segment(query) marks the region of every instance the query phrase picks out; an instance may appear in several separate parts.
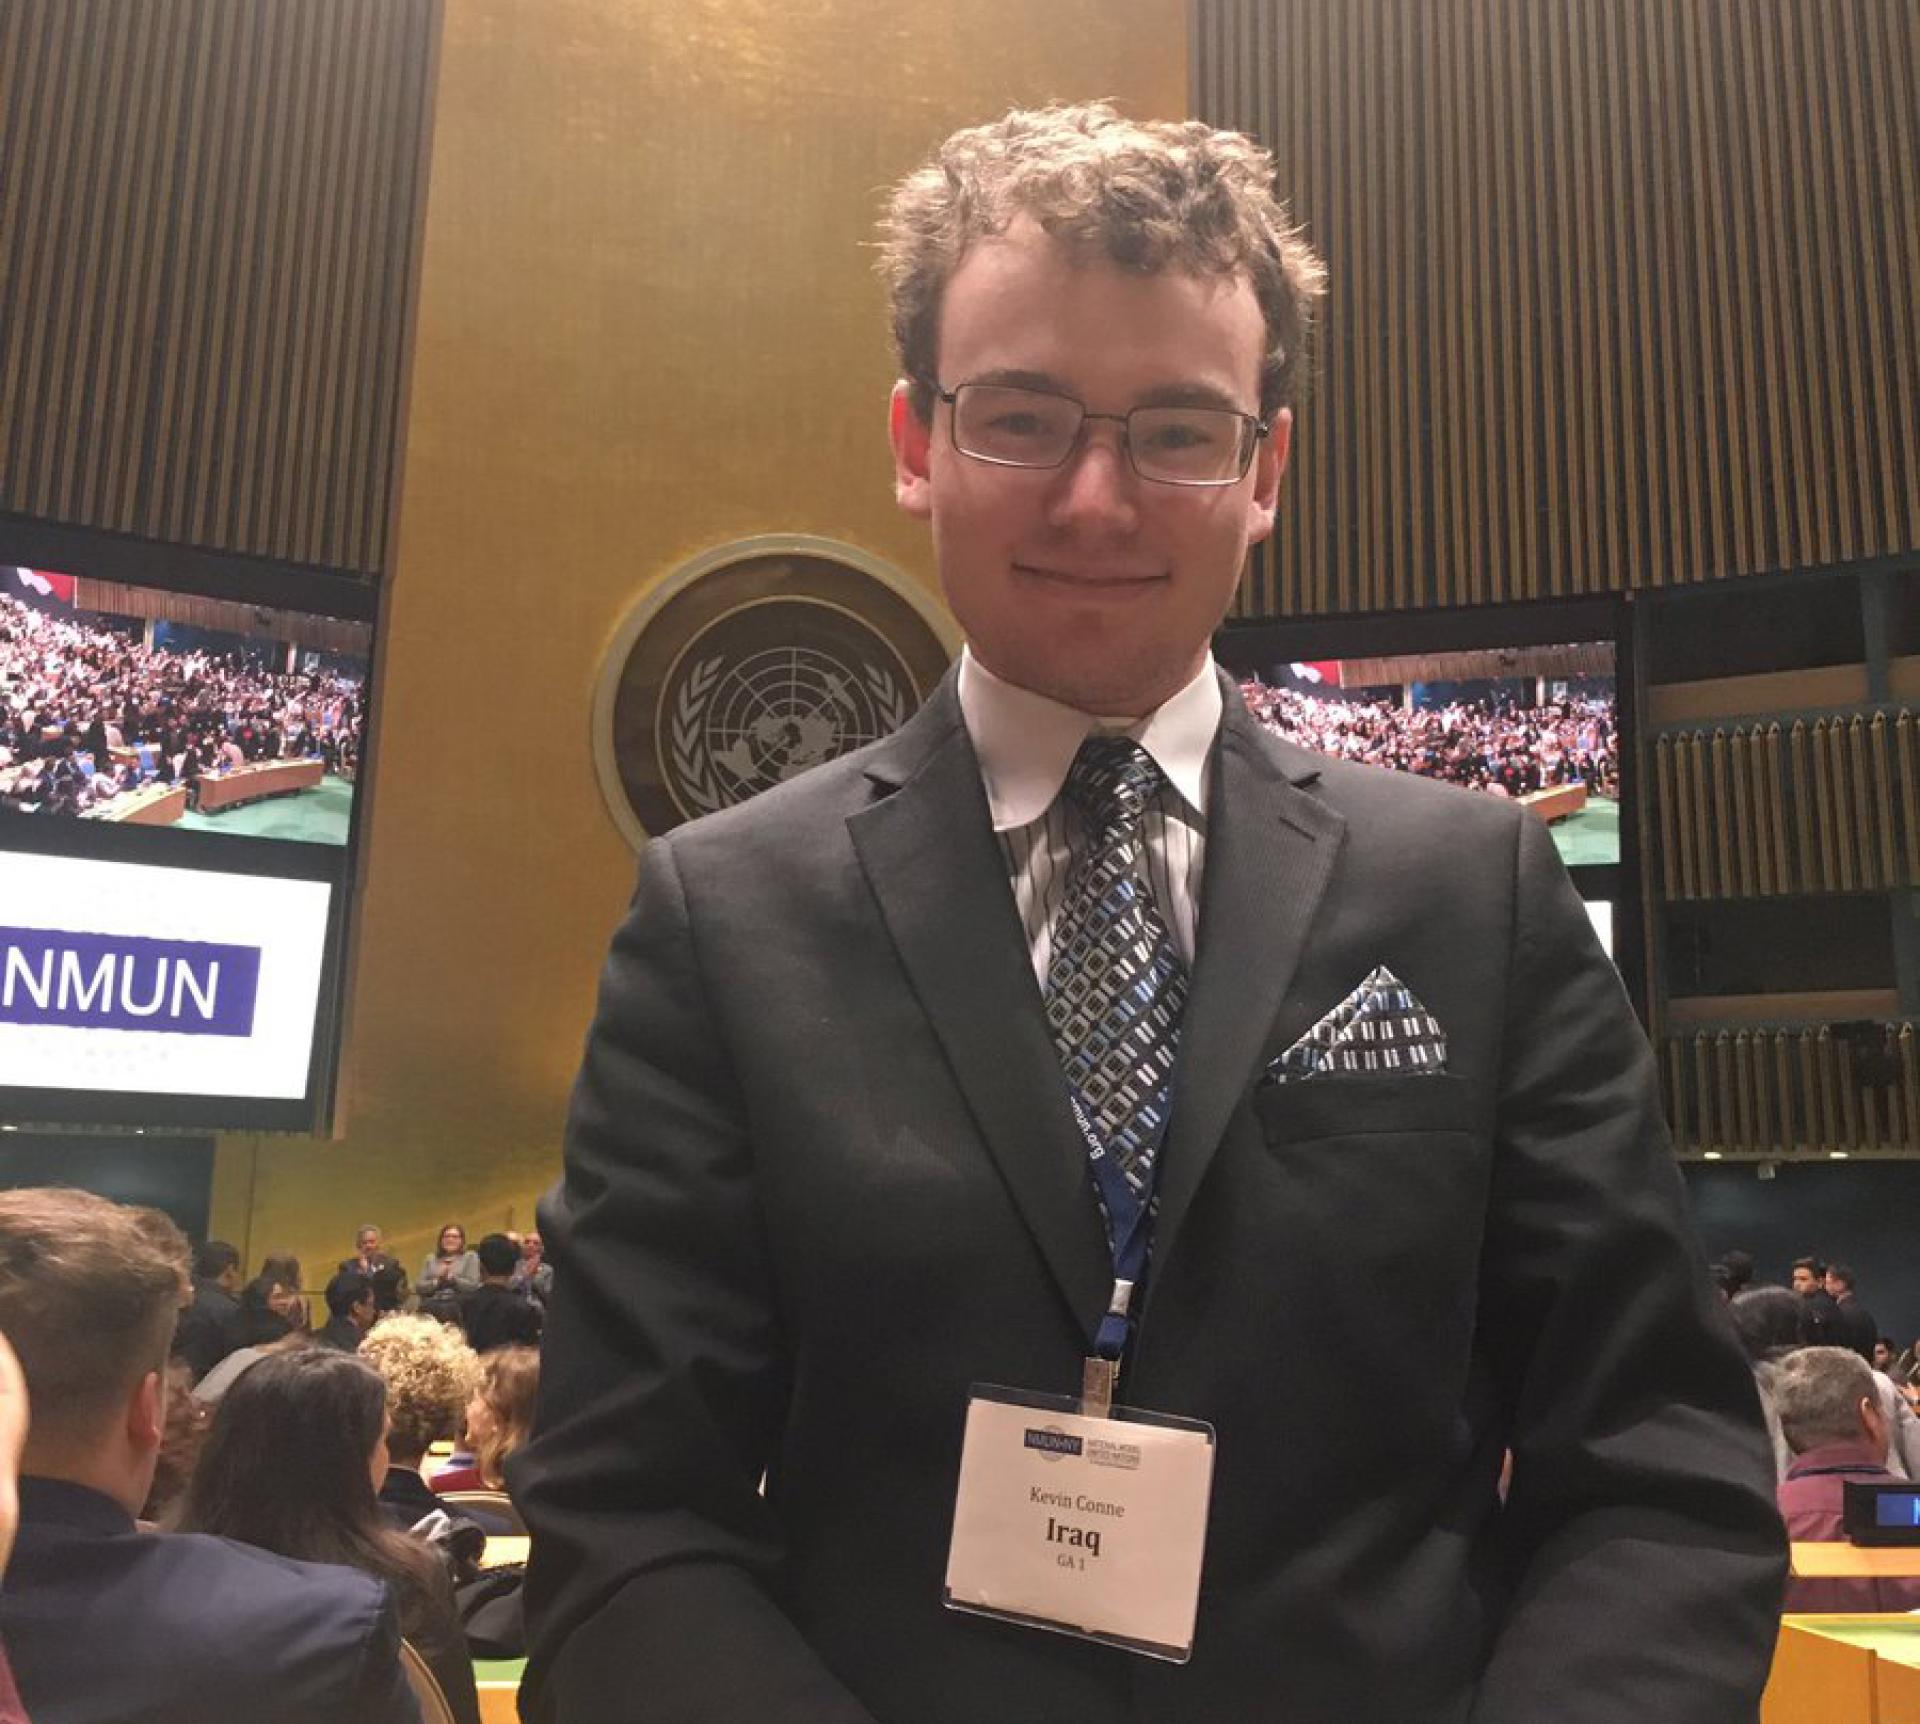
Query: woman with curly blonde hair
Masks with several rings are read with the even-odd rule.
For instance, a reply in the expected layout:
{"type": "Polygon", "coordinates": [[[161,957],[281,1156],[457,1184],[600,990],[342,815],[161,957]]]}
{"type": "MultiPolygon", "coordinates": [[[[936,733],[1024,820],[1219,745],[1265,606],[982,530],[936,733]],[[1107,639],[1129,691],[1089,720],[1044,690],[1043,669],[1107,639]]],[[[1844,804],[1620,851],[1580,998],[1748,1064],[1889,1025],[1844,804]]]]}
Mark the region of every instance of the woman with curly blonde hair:
{"type": "Polygon", "coordinates": [[[453,1435],[480,1379],[480,1363],[458,1331],[429,1317],[397,1314],[382,1319],[363,1339],[358,1356],[377,1371],[387,1385],[391,1431],[387,1442],[391,1464],[379,1499],[394,1523],[406,1531],[439,1506],[419,1470],[431,1444],[453,1435]]]}

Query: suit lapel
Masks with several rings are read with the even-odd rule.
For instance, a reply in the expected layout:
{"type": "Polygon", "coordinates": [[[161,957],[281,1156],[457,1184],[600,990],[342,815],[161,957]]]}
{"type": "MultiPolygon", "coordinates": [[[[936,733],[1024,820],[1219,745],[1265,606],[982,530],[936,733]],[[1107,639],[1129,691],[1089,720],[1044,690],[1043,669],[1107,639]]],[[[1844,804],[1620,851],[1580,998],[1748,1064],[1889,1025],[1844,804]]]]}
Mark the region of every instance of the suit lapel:
{"type": "Polygon", "coordinates": [[[940,1042],[985,1143],[1080,1330],[1088,1333],[1107,1301],[1111,1263],[998,844],[993,835],[985,792],[950,674],[919,714],[878,751],[868,772],[881,798],[847,821],[855,850],[918,1000],[940,1042]]]}
{"type": "Polygon", "coordinates": [[[1197,951],[1175,1073],[1175,1105],[1164,1156],[1153,1248],[1155,1269],[1163,1268],[1234,1109],[1248,1090],[1276,1014],[1295,973],[1346,827],[1341,816],[1298,787],[1318,776],[1312,756],[1268,736],[1229,686],[1211,790],[1197,951]]]}

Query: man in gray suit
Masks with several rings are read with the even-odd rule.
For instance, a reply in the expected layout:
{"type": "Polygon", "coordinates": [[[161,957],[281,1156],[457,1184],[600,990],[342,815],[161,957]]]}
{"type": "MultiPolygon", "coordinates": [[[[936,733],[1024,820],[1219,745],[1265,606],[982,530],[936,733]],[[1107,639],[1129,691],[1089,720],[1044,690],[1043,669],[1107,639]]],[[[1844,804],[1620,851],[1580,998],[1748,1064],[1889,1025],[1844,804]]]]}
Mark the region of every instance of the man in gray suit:
{"type": "Polygon", "coordinates": [[[895,194],[886,254],[903,369],[890,414],[898,502],[931,526],[943,589],[970,642],[957,671],[895,736],[648,846],[631,915],[615,939],[570,1121],[566,1173],[540,1215],[557,1269],[538,1434],[512,1475],[534,1534],[528,1717],[882,1724],[1446,1721],[1450,1724],[1746,1724],[1768,1665],[1784,1556],[1755,1396],[1687,1231],[1646,1043],[1540,822],[1508,803],[1310,755],[1263,732],[1208,657],[1249,547],[1271,532],[1318,265],[1270,195],[1271,162],[1246,140],[1197,126],[1135,126],[1097,107],[1018,115],[956,136],[895,194]],[[1217,1437],[1189,1662],[942,1608],[972,1384],[1069,1395],[1118,1361],[1118,1400],[1209,1424],[1217,1437]],[[1331,1295],[1311,1335],[1296,1320],[1303,1281],[1331,1295]],[[1392,1398],[1369,1361],[1408,1361],[1392,1398]],[[1150,1231],[1150,1267],[1115,1270],[1150,1231]]]}

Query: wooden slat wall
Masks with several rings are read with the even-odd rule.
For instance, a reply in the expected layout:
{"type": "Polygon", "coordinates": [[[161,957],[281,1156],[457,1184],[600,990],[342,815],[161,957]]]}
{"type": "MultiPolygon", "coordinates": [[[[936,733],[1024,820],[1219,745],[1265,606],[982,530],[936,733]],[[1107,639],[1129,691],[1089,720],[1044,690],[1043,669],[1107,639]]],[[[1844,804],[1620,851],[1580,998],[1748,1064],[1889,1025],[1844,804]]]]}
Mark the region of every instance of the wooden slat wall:
{"type": "Polygon", "coordinates": [[[383,567],[400,401],[403,337],[411,289],[435,13],[433,0],[13,0],[0,6],[0,511],[369,574],[383,567]]]}
{"type": "Polygon", "coordinates": [[[1904,709],[1771,723],[1670,731],[1655,739],[1652,749],[1658,893],[1665,901],[1920,888],[1920,718],[1904,709]]]}
{"type": "Polygon", "coordinates": [[[1920,547],[1920,8],[1906,0],[1195,0],[1193,100],[1201,118],[1253,132],[1276,152],[1280,185],[1332,267],[1318,382],[1303,414],[1277,538],[1249,564],[1238,613],[1250,617],[1480,603],[1649,587],[1903,553],[1920,547]]]}
{"type": "Polygon", "coordinates": [[[198,594],[181,593],[82,577],[74,585],[78,611],[184,623],[215,631],[292,642],[302,647],[366,657],[371,652],[372,626],[364,622],[236,602],[198,594]]]}
{"type": "Polygon", "coordinates": [[[1827,1028],[1724,1030],[1669,1037],[1659,1066],[1677,1149],[1690,1155],[1709,1151],[1749,1159],[1784,1159],[1836,1153],[1909,1157],[1920,1153],[1920,1037],[1913,1022],[1898,1021],[1879,1024],[1871,1034],[1876,1071],[1864,1070],[1850,1043],[1827,1028]]]}

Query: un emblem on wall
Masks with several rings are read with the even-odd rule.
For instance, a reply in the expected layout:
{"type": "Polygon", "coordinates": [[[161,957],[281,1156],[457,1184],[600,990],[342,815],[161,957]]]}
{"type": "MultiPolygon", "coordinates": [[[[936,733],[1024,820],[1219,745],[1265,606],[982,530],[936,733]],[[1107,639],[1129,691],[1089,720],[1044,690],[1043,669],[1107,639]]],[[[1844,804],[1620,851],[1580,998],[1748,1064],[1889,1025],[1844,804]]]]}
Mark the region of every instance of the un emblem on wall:
{"type": "Polygon", "coordinates": [[[613,818],[632,842],[734,804],[891,732],[913,712],[942,675],[958,643],[945,616],[913,581],[866,554],[831,541],[787,536],[747,541],[708,553],[669,576],[623,622],[607,655],[593,714],[596,766],[613,818]]]}

